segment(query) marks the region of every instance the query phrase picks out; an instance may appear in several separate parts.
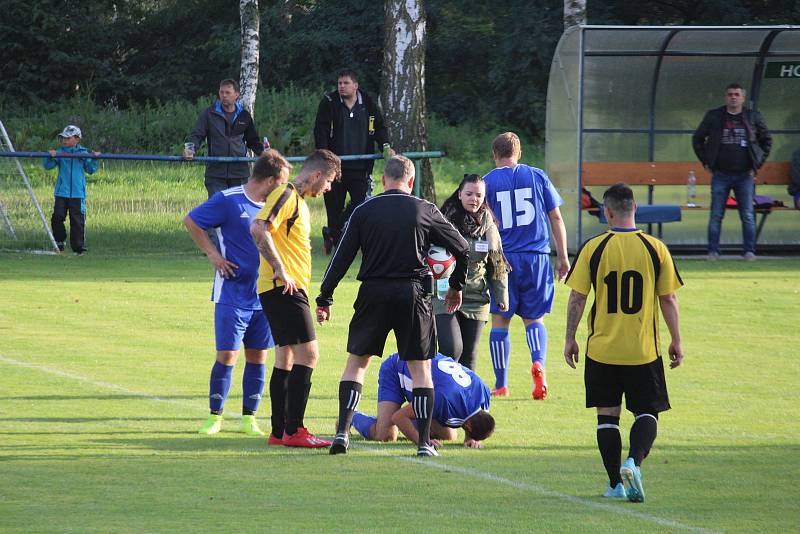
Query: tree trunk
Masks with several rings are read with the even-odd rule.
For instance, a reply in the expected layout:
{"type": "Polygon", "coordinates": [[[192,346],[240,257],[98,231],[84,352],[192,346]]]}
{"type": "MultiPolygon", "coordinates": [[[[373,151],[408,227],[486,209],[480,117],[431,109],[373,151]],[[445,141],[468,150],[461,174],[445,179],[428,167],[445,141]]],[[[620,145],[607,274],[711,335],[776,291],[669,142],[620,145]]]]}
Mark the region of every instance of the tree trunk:
{"type": "MultiPolygon", "coordinates": [[[[383,72],[381,101],[393,148],[398,152],[428,150],[426,120],[425,77],[426,23],[424,0],[385,0],[385,36],[383,58],[383,72]]],[[[435,203],[435,189],[430,161],[426,159],[422,163],[422,175],[415,178],[420,181],[421,196],[435,203]]]]}
{"type": "Polygon", "coordinates": [[[259,18],[258,0],[240,0],[241,42],[240,101],[252,116],[254,107],[258,85],[259,71],[259,56],[260,46],[259,27],[260,23],[259,18]]]}
{"type": "Polygon", "coordinates": [[[564,0],[564,28],[565,30],[573,26],[585,24],[587,23],[586,14],[586,0],[564,0]]]}

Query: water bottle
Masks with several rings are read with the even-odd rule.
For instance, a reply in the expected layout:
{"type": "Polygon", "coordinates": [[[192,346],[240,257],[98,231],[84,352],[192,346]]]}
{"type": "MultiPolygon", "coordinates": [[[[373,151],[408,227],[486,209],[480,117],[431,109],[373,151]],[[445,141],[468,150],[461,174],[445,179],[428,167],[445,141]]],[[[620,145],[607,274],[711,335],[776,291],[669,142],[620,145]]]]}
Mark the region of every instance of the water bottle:
{"type": "Polygon", "coordinates": [[[696,176],[694,171],[690,170],[687,177],[687,207],[696,207],[697,183],[696,176]]]}
{"type": "Polygon", "coordinates": [[[441,278],[436,281],[436,294],[438,299],[444,301],[447,293],[449,289],[449,278],[441,278]]]}

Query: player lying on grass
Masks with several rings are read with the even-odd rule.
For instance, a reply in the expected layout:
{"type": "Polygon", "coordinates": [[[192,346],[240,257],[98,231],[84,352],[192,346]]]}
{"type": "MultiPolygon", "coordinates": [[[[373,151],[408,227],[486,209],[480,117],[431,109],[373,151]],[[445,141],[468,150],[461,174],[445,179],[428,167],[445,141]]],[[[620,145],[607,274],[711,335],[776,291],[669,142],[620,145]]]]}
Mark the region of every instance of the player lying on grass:
{"type": "MultiPolygon", "coordinates": [[[[454,440],[457,436],[456,428],[463,428],[465,433],[464,447],[481,448],[483,440],[487,439],[494,431],[495,421],[488,411],[491,397],[489,389],[477,374],[446,356],[438,353],[432,361],[432,373],[435,393],[431,434],[435,446],[441,446],[440,440],[454,440]]],[[[407,364],[396,352],[382,363],[379,371],[378,410],[377,418],[358,412],[354,414],[353,425],[365,439],[380,441],[396,441],[399,432],[417,444],[419,436],[415,423],[412,405],[412,383],[407,364]]]]}

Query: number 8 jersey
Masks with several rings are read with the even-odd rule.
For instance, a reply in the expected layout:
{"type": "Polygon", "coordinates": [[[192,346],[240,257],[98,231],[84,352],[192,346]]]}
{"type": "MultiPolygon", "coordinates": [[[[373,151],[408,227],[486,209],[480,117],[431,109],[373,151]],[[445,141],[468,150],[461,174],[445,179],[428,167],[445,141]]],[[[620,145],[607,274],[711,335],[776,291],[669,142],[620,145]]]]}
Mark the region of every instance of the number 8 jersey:
{"type": "Polygon", "coordinates": [[[639,365],[651,362],[660,356],[658,297],[672,293],[683,285],[682,281],[667,247],[659,240],[635,228],[631,229],[613,229],[587,240],[578,252],[565,283],[574,290],[585,295],[594,287],[595,299],[588,317],[589,336],[586,347],[586,356],[597,362],[620,365],[639,365]]]}
{"type": "Polygon", "coordinates": [[[521,164],[512,167],[500,167],[493,170],[484,177],[486,185],[486,200],[497,218],[504,252],[509,253],[550,253],[550,228],[548,213],[564,202],[543,170],[521,164]]]}

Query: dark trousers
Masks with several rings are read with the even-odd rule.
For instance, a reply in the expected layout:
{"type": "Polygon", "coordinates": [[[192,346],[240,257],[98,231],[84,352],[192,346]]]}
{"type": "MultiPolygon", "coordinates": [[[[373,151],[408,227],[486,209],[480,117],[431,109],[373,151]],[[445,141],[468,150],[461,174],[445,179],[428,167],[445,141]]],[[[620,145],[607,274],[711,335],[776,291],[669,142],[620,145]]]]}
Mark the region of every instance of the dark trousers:
{"type": "Polygon", "coordinates": [[[332,236],[336,239],[355,208],[365,200],[372,193],[372,181],[369,172],[364,170],[343,169],[341,180],[333,183],[330,191],[324,194],[324,201],[327,214],[328,226],[332,236]],[[350,201],[345,209],[345,201],[348,194],[350,195],[350,201]]]}
{"type": "Polygon", "coordinates": [[[485,321],[469,319],[459,312],[452,314],[444,313],[435,315],[439,352],[444,355],[449,356],[458,362],[463,366],[475,370],[477,355],[477,348],[485,321]]]}
{"type": "Polygon", "coordinates": [[[85,251],[85,213],[82,208],[83,199],[77,198],[56,197],[53,212],[51,219],[51,226],[53,235],[61,250],[66,239],[67,234],[64,222],[68,214],[70,227],[69,232],[71,249],[77,253],[85,251]]]}

